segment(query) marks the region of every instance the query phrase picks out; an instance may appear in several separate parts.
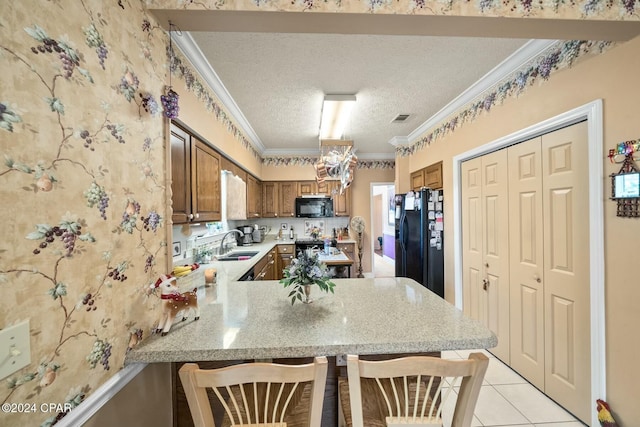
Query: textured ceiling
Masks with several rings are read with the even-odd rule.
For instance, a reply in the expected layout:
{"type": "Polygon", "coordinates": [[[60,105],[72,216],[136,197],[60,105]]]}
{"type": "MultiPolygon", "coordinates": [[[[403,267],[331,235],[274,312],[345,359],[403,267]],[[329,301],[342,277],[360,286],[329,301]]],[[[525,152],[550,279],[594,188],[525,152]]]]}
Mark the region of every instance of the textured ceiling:
{"type": "Polygon", "coordinates": [[[450,102],[522,46],[528,40],[454,37],[339,34],[200,32],[190,32],[192,37],[266,149],[264,155],[317,153],[320,114],[324,94],[356,94],[357,102],[345,137],[353,140],[360,158],[393,157],[394,148],[389,142],[396,137],[406,137],[450,102]],[[410,114],[409,118],[402,124],[390,122],[399,114],[410,114]]]}

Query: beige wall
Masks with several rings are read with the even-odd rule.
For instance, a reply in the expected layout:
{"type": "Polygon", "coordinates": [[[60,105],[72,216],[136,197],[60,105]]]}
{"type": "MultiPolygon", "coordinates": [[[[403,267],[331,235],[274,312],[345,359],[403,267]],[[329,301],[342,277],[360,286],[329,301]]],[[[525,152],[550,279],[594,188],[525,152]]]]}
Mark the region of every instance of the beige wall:
{"type": "MultiPolygon", "coordinates": [[[[445,201],[445,234],[453,233],[452,215],[452,157],[456,155],[597,99],[604,99],[604,143],[603,152],[605,201],[603,200],[605,219],[606,316],[607,370],[607,397],[623,426],[633,426],[640,420],[640,407],[637,403],[636,387],[640,380],[640,373],[630,369],[640,348],[636,333],[629,333],[640,325],[640,311],[637,307],[640,297],[640,281],[637,269],[631,267],[635,261],[640,233],[640,220],[615,217],[615,203],[607,199],[610,186],[609,174],[617,172],[620,166],[611,164],[606,156],[609,150],[622,141],[640,138],[640,103],[640,88],[636,71],[640,68],[640,37],[597,57],[591,58],[569,69],[554,74],[548,82],[530,88],[518,98],[509,100],[499,107],[494,107],[491,111],[411,156],[409,171],[414,171],[439,160],[443,160],[443,177],[445,201]]],[[[454,268],[453,245],[446,245],[445,262],[446,296],[450,302],[454,297],[454,268]]]]}
{"type": "Polygon", "coordinates": [[[302,166],[298,165],[284,166],[268,166],[264,165],[262,168],[262,174],[260,177],[262,181],[293,180],[315,180],[316,176],[316,173],[313,165],[306,165],[302,166]]]}
{"type": "Polygon", "coordinates": [[[147,365],[139,374],[126,385],[83,425],[83,427],[103,427],[124,426],[149,427],[173,427],[173,415],[172,406],[173,402],[171,370],[171,363],[156,363],[147,365]]]}

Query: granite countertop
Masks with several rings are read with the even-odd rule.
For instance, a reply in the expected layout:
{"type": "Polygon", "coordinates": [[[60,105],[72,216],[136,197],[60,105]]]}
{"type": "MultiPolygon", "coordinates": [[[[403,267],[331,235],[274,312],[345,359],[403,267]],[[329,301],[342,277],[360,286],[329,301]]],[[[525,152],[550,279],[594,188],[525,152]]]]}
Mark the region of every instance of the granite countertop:
{"type": "MultiPolygon", "coordinates": [[[[260,243],[254,243],[250,245],[236,247],[233,251],[257,251],[258,253],[248,260],[232,261],[213,261],[209,263],[200,264],[200,268],[187,276],[177,278],[178,286],[182,292],[204,284],[204,270],[211,268],[216,269],[218,283],[222,282],[237,281],[270,251],[278,244],[284,244],[291,245],[295,244],[295,239],[282,238],[278,240],[271,236],[260,243]]],[[[338,244],[343,243],[355,243],[355,240],[349,239],[338,240],[338,244]]],[[[191,264],[192,260],[185,260],[174,265],[191,264]]]]}
{"type": "MultiPolygon", "coordinates": [[[[175,322],[167,336],[153,335],[127,354],[125,363],[260,359],[349,354],[386,354],[484,348],[493,348],[497,343],[497,337],[482,324],[464,315],[457,309],[413,280],[405,278],[335,279],[335,294],[325,294],[314,288],[311,296],[314,301],[310,304],[297,303],[292,306],[287,296],[290,291],[276,281],[238,282],[220,276],[218,283],[208,287],[200,286],[198,290],[201,319],[194,321],[191,313],[185,322],[175,322]]],[[[222,274],[235,274],[230,271],[222,274]]]]}

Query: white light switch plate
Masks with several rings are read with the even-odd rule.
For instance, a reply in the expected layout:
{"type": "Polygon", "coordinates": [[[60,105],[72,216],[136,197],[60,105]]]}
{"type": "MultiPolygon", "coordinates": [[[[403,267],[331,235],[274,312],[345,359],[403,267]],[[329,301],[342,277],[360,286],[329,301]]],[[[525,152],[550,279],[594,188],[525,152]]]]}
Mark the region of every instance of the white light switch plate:
{"type": "Polygon", "coordinates": [[[30,344],[29,321],[27,320],[17,324],[0,330],[0,379],[4,379],[15,372],[30,364],[30,344]]]}

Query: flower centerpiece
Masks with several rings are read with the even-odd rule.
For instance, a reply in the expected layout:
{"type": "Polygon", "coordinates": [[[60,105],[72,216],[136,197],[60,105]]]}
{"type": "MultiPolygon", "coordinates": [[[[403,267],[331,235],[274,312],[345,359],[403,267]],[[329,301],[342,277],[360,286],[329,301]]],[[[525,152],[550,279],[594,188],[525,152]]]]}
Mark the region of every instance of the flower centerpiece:
{"type": "Polygon", "coordinates": [[[323,291],[333,293],[335,284],[330,281],[326,265],[320,261],[317,253],[308,250],[299,252],[297,258],[293,258],[289,266],[284,269],[284,278],[280,280],[284,287],[294,286],[288,296],[291,300],[292,305],[298,300],[307,303],[311,302],[309,298],[312,285],[317,285],[323,291]]]}

